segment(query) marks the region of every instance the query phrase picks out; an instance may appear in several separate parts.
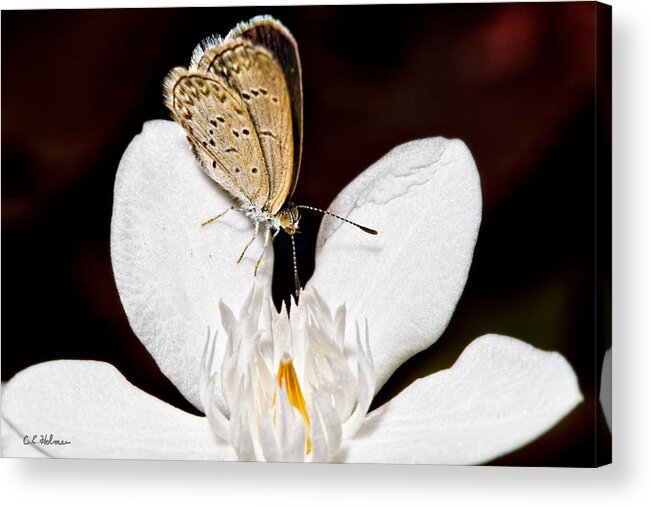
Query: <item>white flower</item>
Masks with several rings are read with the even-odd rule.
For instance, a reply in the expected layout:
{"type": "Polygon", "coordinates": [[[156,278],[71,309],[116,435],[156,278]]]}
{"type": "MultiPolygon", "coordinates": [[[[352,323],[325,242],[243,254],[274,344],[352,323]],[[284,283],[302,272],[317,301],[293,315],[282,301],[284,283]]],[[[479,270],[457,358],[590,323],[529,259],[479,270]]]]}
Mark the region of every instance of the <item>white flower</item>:
{"type": "MultiPolygon", "coordinates": [[[[149,122],[124,153],[116,179],[111,252],[117,286],[132,328],[166,374],[190,402],[203,411],[206,405],[212,422],[177,409],[137,389],[109,364],[91,361],[54,361],[33,366],[17,374],[5,388],[2,402],[4,455],[22,455],[35,449],[22,443],[21,436],[47,432],[72,444],[40,448],[50,456],[75,457],[233,460],[239,458],[298,459],[309,434],[316,455],[317,418],[310,417],[310,433],[305,420],[295,416],[296,433],[284,433],[281,415],[296,414],[291,398],[276,388],[276,420],[271,412],[247,412],[256,397],[269,397],[269,381],[249,375],[231,384],[228,376],[248,371],[225,363],[233,357],[227,343],[254,343],[258,332],[266,373],[277,372],[282,355],[264,349],[265,322],[246,336],[234,339],[239,329],[255,323],[254,303],[247,303],[254,264],[262,246],[260,237],[249,249],[241,265],[234,264],[251,233],[251,223],[237,212],[205,229],[199,223],[232,205],[227,196],[197,168],[180,127],[170,121],[149,122]],[[227,359],[207,371],[202,359],[207,328],[219,333],[205,358],[227,359]],[[221,300],[229,308],[245,308],[235,324],[224,323],[218,309],[221,300]],[[228,421],[228,439],[214,438],[215,414],[228,421]],[[262,439],[273,435],[279,449],[266,455],[262,439]],[[233,421],[249,418],[249,422],[235,425],[241,433],[233,435],[233,421]],[[243,449],[247,438],[257,439],[250,450],[243,449]],[[228,391],[239,384],[245,391],[228,391]],[[246,428],[259,430],[247,437],[246,428]]],[[[356,323],[366,323],[375,374],[372,388],[376,393],[393,371],[411,355],[432,345],[444,331],[465,285],[481,218],[481,190],[474,162],[463,142],[435,138],[411,142],[394,149],[345,188],[328,209],[381,231],[378,236],[363,235],[356,229],[325,218],[317,241],[316,266],[304,292],[309,295],[314,287],[330,309],[346,305],[345,331],[324,334],[331,340],[346,336],[343,352],[355,351],[356,323]]],[[[549,429],[582,400],[574,372],[560,354],[541,351],[513,338],[486,334],[471,343],[451,368],[422,378],[363,419],[360,429],[341,441],[339,451],[318,447],[319,458],[350,462],[434,463],[465,464],[485,462],[524,445],[549,429]]],[[[256,284],[269,294],[273,253],[270,248],[257,274],[256,284]]],[[[325,381],[318,387],[301,383],[308,412],[327,390],[325,381]]],[[[286,350],[296,362],[310,360],[305,351],[286,350]]],[[[274,340],[296,340],[296,336],[273,329],[274,340]]],[[[348,411],[335,408],[345,431],[348,411]]],[[[366,411],[366,397],[354,403],[366,411]]]]}
{"type": "Polygon", "coordinates": [[[600,384],[599,399],[606,421],[608,428],[612,433],[612,348],[606,351],[602,365],[601,379],[600,384]]]}
{"type": "Polygon", "coordinates": [[[251,291],[239,318],[235,318],[229,308],[222,304],[219,312],[228,337],[225,356],[221,364],[221,393],[230,411],[222,412],[215,403],[217,376],[214,371],[216,337],[209,336],[203,356],[203,366],[200,383],[202,403],[211,426],[221,440],[232,445],[240,460],[295,461],[331,462],[343,441],[354,435],[361,425],[373,398],[375,374],[368,348],[368,334],[363,343],[358,329],[355,349],[344,351],[345,306],[340,306],[334,315],[315,291],[309,288],[302,293],[299,306],[292,304],[289,314],[284,307],[277,313],[271,300],[260,288],[251,291]]]}

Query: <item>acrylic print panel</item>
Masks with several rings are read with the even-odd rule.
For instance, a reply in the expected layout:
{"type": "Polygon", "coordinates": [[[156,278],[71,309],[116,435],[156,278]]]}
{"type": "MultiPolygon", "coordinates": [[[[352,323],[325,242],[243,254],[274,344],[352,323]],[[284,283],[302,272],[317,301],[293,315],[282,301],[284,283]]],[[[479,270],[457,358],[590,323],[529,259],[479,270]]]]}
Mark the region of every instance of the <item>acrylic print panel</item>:
{"type": "Polygon", "coordinates": [[[599,3],[570,3],[33,11],[2,11],[3,218],[2,457],[184,459],[512,465],[593,467],[611,462],[611,438],[608,406],[610,328],[610,8],[599,3]],[[289,204],[319,208],[379,232],[375,236],[333,217],[289,204]],[[166,101],[163,96],[163,79],[176,67],[166,101]],[[48,83],[33,78],[34,54],[48,83]],[[226,38],[209,40],[191,59],[196,44],[215,33],[226,38]],[[232,207],[237,208],[204,227],[200,224],[232,207]],[[264,248],[265,231],[279,234],[264,248]],[[296,302],[294,269],[302,287],[296,302]]]}

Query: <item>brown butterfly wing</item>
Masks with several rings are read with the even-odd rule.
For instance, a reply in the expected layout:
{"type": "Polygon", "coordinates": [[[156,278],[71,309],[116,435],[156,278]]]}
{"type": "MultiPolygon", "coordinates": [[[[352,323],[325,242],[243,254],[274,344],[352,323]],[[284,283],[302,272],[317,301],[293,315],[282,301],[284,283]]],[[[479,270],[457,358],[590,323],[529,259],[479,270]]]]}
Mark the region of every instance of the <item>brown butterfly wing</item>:
{"type": "Polygon", "coordinates": [[[292,125],[294,144],[294,161],[291,188],[289,198],[293,194],[298,179],[301,161],[302,151],[303,125],[303,105],[302,72],[297,42],[287,28],[278,21],[269,16],[258,16],[247,22],[241,23],[228,34],[226,39],[245,38],[257,45],[261,45],[271,52],[279,64],[285,77],[290,97],[292,116],[292,125]]]}
{"type": "Polygon", "coordinates": [[[240,96],[255,126],[269,175],[270,196],[262,209],[273,215],[277,214],[287,199],[291,189],[293,169],[293,138],[290,99],[284,76],[280,67],[274,57],[264,47],[255,45],[245,39],[239,38],[228,40],[207,49],[197,64],[197,70],[206,74],[219,76],[224,79],[232,90],[240,96]]]}
{"type": "Polygon", "coordinates": [[[219,76],[178,67],[172,70],[164,82],[165,102],[175,119],[184,129],[196,157],[199,161],[204,172],[226,190],[243,203],[249,203],[259,209],[263,208],[269,200],[270,193],[269,176],[262,148],[256,132],[256,127],[242,98],[219,76]]]}

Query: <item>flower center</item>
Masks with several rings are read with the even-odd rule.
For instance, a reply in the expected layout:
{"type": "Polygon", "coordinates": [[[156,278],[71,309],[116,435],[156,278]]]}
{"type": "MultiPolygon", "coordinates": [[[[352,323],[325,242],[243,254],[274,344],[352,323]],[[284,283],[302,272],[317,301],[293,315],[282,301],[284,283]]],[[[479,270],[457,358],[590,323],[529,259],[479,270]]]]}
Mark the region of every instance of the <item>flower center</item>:
{"type": "MultiPolygon", "coordinates": [[[[277,379],[279,387],[287,392],[289,401],[302,415],[307,430],[306,445],[306,455],[310,454],[311,450],[310,427],[310,420],[306,406],[305,400],[295,371],[291,357],[285,352],[280,361],[277,375],[277,379]]],[[[275,405],[275,394],[273,402],[275,405]]]]}

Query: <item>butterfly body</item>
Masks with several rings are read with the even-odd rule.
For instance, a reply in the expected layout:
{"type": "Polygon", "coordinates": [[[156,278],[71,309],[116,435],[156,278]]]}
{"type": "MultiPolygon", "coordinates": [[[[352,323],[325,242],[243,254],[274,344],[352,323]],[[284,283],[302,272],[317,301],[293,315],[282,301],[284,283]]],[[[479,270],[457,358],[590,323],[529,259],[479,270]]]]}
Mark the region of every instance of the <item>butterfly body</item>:
{"type": "Polygon", "coordinates": [[[300,215],[297,207],[290,203],[277,214],[273,214],[260,210],[250,203],[245,203],[238,209],[242,212],[255,223],[256,222],[264,224],[270,229],[274,236],[281,230],[291,236],[298,232],[298,226],[300,215]]]}
{"type": "MultiPolygon", "coordinates": [[[[189,68],[175,67],[167,76],[164,83],[165,102],[175,120],[184,128],[191,148],[203,171],[236,199],[240,207],[233,207],[251,219],[254,225],[254,234],[239,258],[238,263],[259,233],[260,226],[264,226],[264,247],[254,270],[255,274],[271,236],[275,237],[281,229],[291,236],[294,253],[294,275],[297,295],[299,287],[293,236],[298,230],[299,216],[298,207],[289,201],[297,183],[301,160],[303,127],[301,66],[296,42],[290,32],[278,21],[268,16],[261,16],[236,26],[225,38],[211,37],[203,41],[194,51],[189,68]]],[[[333,215],[329,212],[306,206],[300,206],[333,215]]],[[[225,213],[203,223],[207,225],[225,213]]],[[[376,232],[353,223],[367,232],[376,232]]]]}
{"type": "Polygon", "coordinates": [[[299,171],[302,139],[302,93],[300,60],[296,43],[288,30],[275,19],[265,16],[240,24],[224,38],[212,37],[205,40],[195,49],[189,68],[177,67],[168,74],[164,84],[165,102],[175,119],[185,130],[191,149],[204,172],[237,200],[241,211],[254,222],[256,236],[261,225],[265,228],[265,248],[270,234],[276,235],[281,228],[292,235],[298,228],[297,213],[285,206],[295,187],[299,171]]]}

